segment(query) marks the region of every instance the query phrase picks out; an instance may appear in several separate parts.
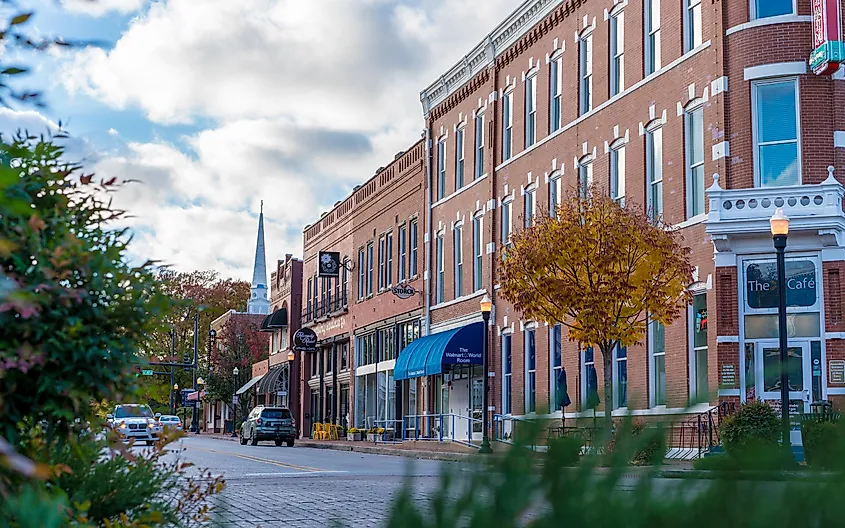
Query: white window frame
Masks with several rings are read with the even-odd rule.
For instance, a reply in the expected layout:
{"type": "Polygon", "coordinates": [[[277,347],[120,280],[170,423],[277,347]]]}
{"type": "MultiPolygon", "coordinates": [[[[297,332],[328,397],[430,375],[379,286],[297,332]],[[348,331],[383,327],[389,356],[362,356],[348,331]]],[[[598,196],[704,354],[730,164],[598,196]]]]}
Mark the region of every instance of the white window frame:
{"type": "Polygon", "coordinates": [[[556,217],[557,212],[556,207],[561,203],[562,199],[563,187],[562,188],[563,175],[561,171],[554,171],[549,177],[549,213],[550,217],[556,217]]]}
{"type": "MultiPolygon", "coordinates": [[[[770,18],[774,16],[782,16],[797,15],[797,0],[791,0],[792,9],[791,12],[780,15],[773,15],[769,17],[759,17],[757,13],[757,4],[759,0],[750,0],[749,5],[750,20],[756,20],[761,19],[770,18]]],[[[769,0],[762,0],[765,1],[771,1],[769,0]]]]}
{"type": "MultiPolygon", "coordinates": [[[[612,375],[613,379],[613,410],[620,409],[624,410],[628,408],[629,398],[628,388],[626,385],[626,406],[621,406],[621,394],[620,390],[621,386],[619,372],[619,364],[623,362],[627,365],[629,356],[627,347],[622,347],[617,344],[613,351],[613,371],[612,375]],[[619,357],[618,353],[621,348],[626,348],[626,354],[624,358],[619,357]]],[[[627,379],[630,379],[629,374],[626,367],[626,375],[627,379]]]]}
{"type": "Polygon", "coordinates": [[[438,199],[443,199],[446,195],[446,154],[447,156],[446,147],[446,139],[445,137],[438,140],[438,164],[437,168],[438,174],[438,187],[437,192],[438,199]]]}
{"type": "Polygon", "coordinates": [[[613,97],[625,90],[624,79],[624,8],[625,4],[619,4],[609,13],[610,37],[610,97],[613,97]]]}
{"type": "MultiPolygon", "coordinates": [[[[580,401],[580,410],[583,411],[587,410],[586,406],[589,398],[588,390],[588,383],[589,379],[588,374],[588,366],[591,365],[596,369],[596,362],[597,352],[594,346],[593,348],[593,358],[591,363],[587,363],[586,358],[586,352],[589,347],[583,347],[580,353],[581,366],[580,401]]],[[[597,376],[597,385],[599,382],[597,376]]],[[[597,386],[597,392],[600,392],[597,386]]]]}
{"type": "Polygon", "coordinates": [[[409,261],[409,277],[412,278],[418,276],[418,223],[416,218],[410,221],[409,226],[409,242],[410,246],[409,261]]]}
{"type": "Polygon", "coordinates": [[[524,196],[524,205],[523,209],[524,217],[524,227],[527,228],[531,227],[534,223],[536,215],[536,206],[537,190],[536,186],[532,185],[525,189],[524,196]]]}
{"type": "Polygon", "coordinates": [[[503,200],[501,210],[502,208],[501,215],[502,217],[501,222],[502,226],[501,239],[502,246],[505,247],[510,245],[510,236],[512,233],[513,211],[512,209],[513,199],[509,196],[507,199],[503,200]],[[507,211],[507,222],[504,218],[507,211]]]}
{"type": "Polygon", "coordinates": [[[460,298],[463,294],[463,223],[458,221],[453,228],[453,254],[454,276],[454,298],[460,298]]]}
{"type": "Polygon", "coordinates": [[[549,73],[550,71],[550,94],[549,133],[551,134],[561,129],[563,125],[562,94],[562,71],[563,67],[562,60],[562,55],[550,60],[549,73]],[[555,119],[555,110],[557,110],[557,119],[555,119]]]}
{"type": "Polygon", "coordinates": [[[683,18],[684,50],[685,54],[690,52],[703,43],[703,0],[683,0],[683,18]],[[699,15],[696,27],[696,8],[699,15]]]}
{"type": "Polygon", "coordinates": [[[484,136],[484,112],[479,112],[475,118],[475,147],[474,151],[475,155],[474,179],[480,178],[484,173],[484,149],[485,145],[484,136]]]}
{"type": "Polygon", "coordinates": [[[705,187],[704,182],[705,176],[704,169],[705,161],[704,150],[705,146],[704,135],[704,107],[703,102],[698,102],[684,110],[685,146],[686,206],[686,218],[690,219],[705,213],[705,204],[706,198],[704,192],[705,187]],[[700,113],[700,128],[698,136],[701,142],[700,149],[702,156],[701,161],[693,162],[692,157],[694,149],[691,142],[693,135],[693,118],[696,113],[700,113]],[[701,167],[700,196],[702,201],[700,204],[700,211],[695,211],[693,207],[695,200],[696,189],[693,177],[695,169],[701,167]]]}
{"type": "Polygon", "coordinates": [[[609,149],[609,193],[611,198],[618,204],[623,207],[625,203],[625,187],[626,165],[626,144],[624,139],[613,142],[609,149]]]}
{"type": "Polygon", "coordinates": [[[593,107],[593,56],[594,52],[593,43],[593,29],[590,27],[583,31],[579,37],[579,115],[583,115],[591,111],[593,107]]]}
{"type": "Polygon", "coordinates": [[[502,414],[507,415],[511,415],[513,411],[513,385],[512,381],[513,367],[513,352],[512,333],[508,332],[502,334],[501,344],[502,378],[502,399],[501,406],[502,414]],[[510,367],[511,365],[511,372],[505,372],[505,368],[507,364],[506,343],[507,343],[511,358],[510,367]]]}
{"type": "MultiPolygon", "coordinates": [[[[803,185],[802,162],[802,153],[800,99],[800,87],[798,77],[781,77],[778,78],[753,81],[751,85],[752,97],[751,105],[752,123],[753,156],[754,162],[754,183],[755,187],[762,187],[762,175],[760,171],[760,148],[758,124],[758,88],[762,85],[779,84],[788,82],[792,82],[794,86],[795,102],[796,132],[796,140],[770,142],[764,145],[768,145],[792,143],[797,143],[797,153],[798,181],[796,185],[803,185]]],[[[768,186],[767,187],[776,188],[779,186],[768,186]]]]}
{"type": "Polygon", "coordinates": [[[381,235],[378,240],[378,291],[380,292],[384,290],[386,285],[386,235],[381,235]]]}
{"type": "Polygon", "coordinates": [[[358,301],[364,299],[366,292],[366,282],[365,278],[366,266],[366,250],[364,246],[359,248],[358,261],[358,265],[359,269],[358,278],[359,282],[358,287],[358,301]]]}
{"type": "MultiPolygon", "coordinates": [[[[663,191],[662,187],[663,179],[663,125],[661,121],[646,128],[645,134],[646,168],[646,183],[647,191],[646,202],[649,213],[655,221],[661,217],[663,213],[663,191]],[[659,162],[655,164],[655,159],[652,158],[652,151],[657,152],[654,147],[656,143],[655,138],[659,132],[660,156],[659,162]],[[653,202],[653,192],[652,187],[659,187],[660,199],[659,210],[653,202]]],[[[654,158],[657,157],[655,153],[654,158]]]]}
{"type": "Polygon", "coordinates": [[[655,354],[654,347],[654,336],[653,325],[659,323],[650,320],[648,326],[648,349],[649,371],[649,400],[650,408],[665,408],[668,395],[668,384],[664,392],[664,401],[658,404],[657,397],[657,392],[659,380],[657,373],[657,369],[655,356],[662,356],[664,359],[664,377],[666,374],[666,363],[665,358],[666,354],[665,325],[664,326],[664,337],[663,352],[659,354],[655,354]]]}
{"type": "Polygon", "coordinates": [[[503,113],[502,160],[507,162],[513,155],[513,88],[508,91],[503,94],[503,101],[502,105],[503,113]]]}
{"type": "Polygon", "coordinates": [[[535,73],[526,77],[525,82],[525,147],[526,149],[534,145],[537,140],[537,77],[535,73]]]}
{"type": "MultiPolygon", "coordinates": [[[[695,310],[694,311],[694,302],[689,305],[687,309],[689,353],[689,392],[691,399],[691,403],[709,402],[710,397],[709,393],[705,395],[705,399],[699,394],[698,377],[698,370],[697,355],[702,350],[709,354],[708,343],[701,347],[696,347],[694,340],[695,310]]],[[[691,296],[695,297],[701,295],[705,296],[705,307],[707,300],[707,292],[706,288],[690,289],[691,296]]],[[[709,336],[709,323],[708,325],[708,338],[709,336]]],[[[709,367],[709,356],[708,358],[708,369],[709,367]]],[[[708,314],[708,323],[709,321],[709,312],[708,314]]]]}
{"type": "Polygon", "coordinates": [[[399,266],[397,272],[397,283],[401,284],[406,281],[407,277],[406,271],[407,267],[408,247],[407,224],[402,224],[399,228],[399,266]]]}
{"type": "Polygon", "coordinates": [[[524,410],[525,414],[531,414],[536,413],[537,402],[537,324],[525,325],[523,333],[524,363],[524,410]],[[528,334],[533,332],[534,342],[534,368],[530,370],[529,359],[529,343],[528,334]],[[530,396],[530,385],[529,381],[533,373],[534,381],[533,410],[530,405],[531,401],[530,396]]]}
{"type": "Polygon", "coordinates": [[[385,281],[386,285],[386,288],[391,288],[393,285],[393,231],[386,233],[386,277],[385,281]]]}
{"type": "Polygon", "coordinates": [[[644,52],[644,75],[648,76],[661,69],[662,65],[661,40],[661,0],[644,0],[644,52]],[[652,26],[655,16],[653,13],[656,11],[657,27],[652,26]],[[653,65],[650,64],[653,57],[653,65]]]}
{"type": "Polygon", "coordinates": [[[367,245],[367,296],[373,296],[373,290],[374,256],[374,241],[369,241],[367,245]]]}
{"type": "Polygon", "coordinates": [[[445,262],[444,233],[439,231],[436,236],[435,251],[437,278],[435,296],[436,294],[435,303],[438,304],[444,302],[445,292],[445,262]]]}
{"type": "Polygon", "coordinates": [[[473,216],[473,291],[480,291],[483,287],[483,254],[484,250],[483,233],[483,213],[480,212],[473,216]]]}
{"type": "Polygon", "coordinates": [[[580,196],[585,199],[588,197],[590,188],[594,182],[593,175],[593,163],[594,159],[592,155],[587,155],[578,160],[578,191],[580,196]]]}
{"type": "Polygon", "coordinates": [[[461,126],[456,129],[456,148],[455,187],[456,192],[464,186],[465,178],[465,128],[461,126]]]}

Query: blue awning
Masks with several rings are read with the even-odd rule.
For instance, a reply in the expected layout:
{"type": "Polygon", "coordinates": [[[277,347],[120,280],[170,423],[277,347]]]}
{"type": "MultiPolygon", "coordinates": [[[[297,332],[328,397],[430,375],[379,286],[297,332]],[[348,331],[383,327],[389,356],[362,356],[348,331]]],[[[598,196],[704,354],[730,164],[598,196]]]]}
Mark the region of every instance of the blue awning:
{"type": "Polygon", "coordinates": [[[463,327],[422,337],[412,342],[401,351],[394,367],[394,379],[397,381],[425,376],[442,374],[444,365],[481,365],[484,327],[483,322],[477,322],[463,327]]]}

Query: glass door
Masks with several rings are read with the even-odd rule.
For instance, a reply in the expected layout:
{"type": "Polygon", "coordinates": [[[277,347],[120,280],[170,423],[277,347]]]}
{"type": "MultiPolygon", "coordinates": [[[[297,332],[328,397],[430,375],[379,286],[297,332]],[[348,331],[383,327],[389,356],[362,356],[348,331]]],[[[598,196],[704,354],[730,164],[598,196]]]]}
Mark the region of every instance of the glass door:
{"type": "MultiPolygon", "coordinates": [[[[796,415],[809,412],[812,384],[811,377],[809,341],[800,341],[790,340],[787,349],[787,371],[789,390],[789,399],[790,415],[796,415]]],[[[757,364],[758,393],[762,399],[774,407],[779,415],[781,402],[781,365],[778,341],[764,341],[758,343],[757,364]]],[[[791,439],[793,445],[801,445],[800,431],[797,425],[793,425],[791,439]]]]}

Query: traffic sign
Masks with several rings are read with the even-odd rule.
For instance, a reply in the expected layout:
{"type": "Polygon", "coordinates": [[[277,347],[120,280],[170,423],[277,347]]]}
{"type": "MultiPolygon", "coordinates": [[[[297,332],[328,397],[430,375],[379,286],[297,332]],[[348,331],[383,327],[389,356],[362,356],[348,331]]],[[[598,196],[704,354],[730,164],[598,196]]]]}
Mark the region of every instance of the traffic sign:
{"type": "Polygon", "coordinates": [[[145,369],[143,370],[142,371],[142,375],[145,376],[152,376],[153,374],[153,370],[149,369],[150,370],[145,369]]]}

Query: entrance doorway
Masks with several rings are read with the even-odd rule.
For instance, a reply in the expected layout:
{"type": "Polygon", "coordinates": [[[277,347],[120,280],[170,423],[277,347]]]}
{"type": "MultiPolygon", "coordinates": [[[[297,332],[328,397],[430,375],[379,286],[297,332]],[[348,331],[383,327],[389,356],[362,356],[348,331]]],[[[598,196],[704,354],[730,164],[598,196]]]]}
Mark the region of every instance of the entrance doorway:
{"type": "MultiPolygon", "coordinates": [[[[787,370],[789,390],[789,399],[790,415],[797,415],[810,412],[811,394],[812,387],[810,342],[801,340],[789,340],[787,351],[787,370]]],[[[755,347],[754,360],[754,377],[756,381],[755,391],[761,400],[769,404],[780,414],[781,410],[781,365],[778,341],[760,340],[749,344],[755,347]]],[[[791,444],[796,445],[801,445],[800,429],[795,424],[791,431],[791,444]]]]}

